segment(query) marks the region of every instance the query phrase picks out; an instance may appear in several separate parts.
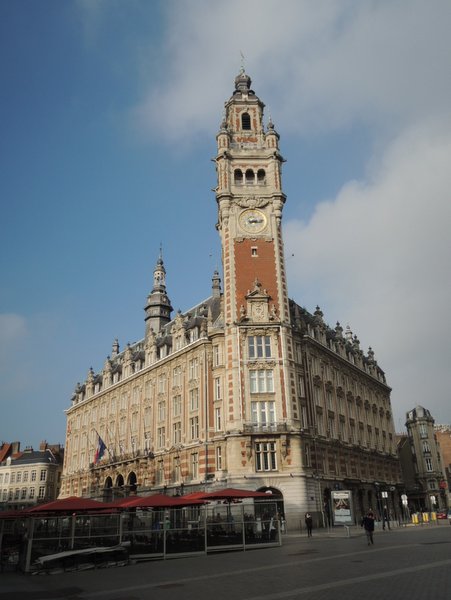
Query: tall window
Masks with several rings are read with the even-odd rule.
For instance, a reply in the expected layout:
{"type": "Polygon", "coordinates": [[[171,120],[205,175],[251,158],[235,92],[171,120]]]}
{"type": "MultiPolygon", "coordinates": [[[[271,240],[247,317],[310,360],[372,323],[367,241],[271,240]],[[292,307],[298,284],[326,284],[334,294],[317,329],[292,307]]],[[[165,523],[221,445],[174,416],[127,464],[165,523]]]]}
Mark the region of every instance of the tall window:
{"type": "Polygon", "coordinates": [[[269,336],[249,336],[248,341],[249,359],[260,358],[271,358],[271,342],[269,336]]]}
{"type": "Polygon", "coordinates": [[[251,404],[251,415],[252,423],[263,425],[274,424],[275,422],[275,402],[271,401],[266,402],[264,401],[252,401],[251,404]]]}
{"type": "Polygon", "coordinates": [[[249,371],[250,383],[250,393],[265,393],[274,392],[274,388],[273,371],[268,369],[261,369],[259,370],[253,370],[249,371]]]}
{"type": "Polygon", "coordinates": [[[214,380],[214,388],[215,400],[220,400],[222,397],[222,390],[221,379],[220,377],[216,377],[214,380]]]}
{"type": "Polygon", "coordinates": [[[190,380],[197,379],[199,375],[198,371],[199,371],[198,359],[196,358],[189,361],[189,378],[190,380]]]}
{"type": "Polygon", "coordinates": [[[158,447],[161,448],[165,446],[166,439],[165,438],[165,427],[161,427],[157,429],[157,435],[158,447]]]}
{"type": "Polygon", "coordinates": [[[38,499],[44,499],[45,495],[45,486],[40,486],[39,489],[38,495],[38,499]]]}
{"type": "Polygon", "coordinates": [[[191,475],[193,479],[197,479],[199,475],[199,470],[198,468],[199,464],[199,460],[198,453],[192,453],[191,456],[191,475]]]}
{"type": "Polygon", "coordinates": [[[221,409],[222,408],[218,407],[216,408],[215,409],[215,431],[221,431],[222,427],[221,409]]]}
{"type": "Polygon", "coordinates": [[[161,374],[158,379],[158,389],[159,393],[165,393],[166,389],[166,376],[165,374],[161,374]]]}
{"type": "Polygon", "coordinates": [[[163,483],[165,478],[164,475],[164,462],[163,460],[159,460],[157,465],[156,476],[156,482],[157,484],[161,484],[163,483]]]}
{"type": "Polygon", "coordinates": [[[173,381],[172,383],[174,387],[179,386],[181,385],[182,381],[182,366],[178,366],[174,368],[173,373],[173,381]]]}
{"type": "Polygon", "coordinates": [[[199,390],[198,388],[194,388],[189,391],[189,398],[190,410],[193,411],[198,410],[199,406],[199,390]]]}
{"type": "Polygon", "coordinates": [[[426,425],[424,423],[420,423],[419,427],[420,437],[423,438],[427,438],[428,436],[426,425]]]}
{"type": "Polygon", "coordinates": [[[425,458],[426,471],[431,472],[433,471],[433,467],[431,458],[425,458]]]}
{"type": "Polygon", "coordinates": [[[216,449],[216,470],[222,470],[222,448],[221,446],[217,446],[216,449]]]}
{"type": "Polygon", "coordinates": [[[190,425],[191,439],[194,440],[199,438],[199,420],[198,415],[194,417],[190,418],[190,425]]]}
{"type": "Polygon", "coordinates": [[[250,113],[245,112],[244,114],[243,112],[241,119],[242,129],[245,130],[251,130],[251,118],[249,114],[250,113]]]}
{"type": "Polygon", "coordinates": [[[213,346],[213,366],[218,366],[222,364],[221,352],[221,348],[219,344],[213,346]]]}
{"type": "Polygon", "coordinates": [[[158,420],[160,421],[164,421],[166,417],[166,406],[164,401],[162,401],[158,403],[158,420]]]}
{"type": "Polygon", "coordinates": [[[181,395],[177,395],[173,397],[173,416],[176,417],[181,415],[181,404],[182,406],[181,399],[181,395]]]}
{"type": "Polygon", "coordinates": [[[180,444],[181,442],[181,423],[180,421],[173,423],[173,441],[174,445],[180,444]]]}
{"type": "Polygon", "coordinates": [[[255,445],[256,467],[256,471],[272,471],[277,470],[276,451],[276,442],[257,442],[255,445]]]}

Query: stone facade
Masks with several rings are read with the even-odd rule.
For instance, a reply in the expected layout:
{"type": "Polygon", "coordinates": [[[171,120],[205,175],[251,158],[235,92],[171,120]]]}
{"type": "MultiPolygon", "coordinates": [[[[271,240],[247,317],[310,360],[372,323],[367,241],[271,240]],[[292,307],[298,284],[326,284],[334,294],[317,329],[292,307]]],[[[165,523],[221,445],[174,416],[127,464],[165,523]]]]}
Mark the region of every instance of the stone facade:
{"type": "Polygon", "coordinates": [[[0,510],[8,510],[26,508],[36,504],[54,500],[59,496],[63,462],[64,449],[59,445],[50,445],[43,441],[37,451],[30,447],[20,452],[20,442],[12,443],[3,443],[0,449],[0,510]]]}
{"type": "Polygon", "coordinates": [[[434,420],[429,410],[421,406],[417,406],[406,414],[406,420],[407,436],[402,436],[399,445],[399,452],[404,483],[410,511],[434,511],[448,508],[447,489],[443,486],[446,481],[446,476],[441,456],[441,450],[434,427],[434,420]]]}
{"type": "Polygon", "coordinates": [[[335,489],[351,489],[356,517],[370,506],[376,508],[379,491],[386,490],[396,511],[401,483],[388,385],[371,349],[366,356],[349,329],[344,333],[339,324],[333,329],[326,324],[319,308],[312,314],[288,298],[282,235],[282,213],[286,199],[282,189],[282,156],[279,150],[279,136],[271,121],[263,126],[263,104],[251,89],[251,79],[242,71],[235,80],[235,91],[225,105],[224,118],[217,136],[217,179],[218,231],[222,245],[223,290],[218,272],[213,275],[211,296],[191,309],[172,318],[162,255],[156,263],[152,288],[145,307],[145,339],[120,351],[117,340],[100,373],[89,370],[86,382],[77,385],[67,416],[66,452],[62,496],[81,495],[109,498],[129,492],[162,491],[176,493],[230,486],[271,491],[290,526],[297,527],[305,511],[313,512],[320,523],[330,518],[330,492],[335,489]],[[100,438],[106,447],[100,460],[93,461],[100,438]]]}

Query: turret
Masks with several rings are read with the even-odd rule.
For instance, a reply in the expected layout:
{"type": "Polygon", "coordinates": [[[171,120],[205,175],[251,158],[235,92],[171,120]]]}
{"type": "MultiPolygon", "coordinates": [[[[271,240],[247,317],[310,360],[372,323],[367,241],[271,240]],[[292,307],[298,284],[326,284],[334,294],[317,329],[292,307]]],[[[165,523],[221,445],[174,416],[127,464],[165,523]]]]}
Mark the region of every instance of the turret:
{"type": "Polygon", "coordinates": [[[147,298],[147,302],[145,307],[146,337],[148,337],[151,329],[158,334],[164,326],[171,320],[171,313],[173,309],[166,292],[166,280],[165,282],[166,273],[161,253],[161,251],[154,270],[153,283],[153,288],[147,298]]]}

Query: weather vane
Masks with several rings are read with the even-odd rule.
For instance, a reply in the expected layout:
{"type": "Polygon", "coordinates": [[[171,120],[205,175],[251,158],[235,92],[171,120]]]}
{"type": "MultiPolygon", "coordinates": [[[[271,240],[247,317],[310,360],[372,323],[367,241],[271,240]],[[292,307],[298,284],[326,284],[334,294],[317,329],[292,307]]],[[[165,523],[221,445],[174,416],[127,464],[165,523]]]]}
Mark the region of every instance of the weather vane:
{"type": "Polygon", "coordinates": [[[243,53],[240,49],[241,61],[241,72],[245,73],[245,66],[244,68],[245,58],[243,53]]]}

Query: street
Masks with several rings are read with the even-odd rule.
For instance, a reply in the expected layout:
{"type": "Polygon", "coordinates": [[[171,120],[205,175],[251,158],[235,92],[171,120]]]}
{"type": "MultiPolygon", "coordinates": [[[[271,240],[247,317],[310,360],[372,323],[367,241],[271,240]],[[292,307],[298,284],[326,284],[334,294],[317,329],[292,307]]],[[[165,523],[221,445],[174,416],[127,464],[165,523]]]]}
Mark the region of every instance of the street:
{"type": "Polygon", "coordinates": [[[351,600],[363,597],[367,600],[393,598],[397,600],[446,599],[451,596],[451,527],[446,522],[424,526],[395,528],[390,531],[376,530],[374,546],[368,546],[361,528],[353,528],[349,539],[342,531],[331,534],[315,531],[312,538],[297,534],[284,535],[282,547],[241,552],[228,552],[187,558],[149,562],[114,568],[36,576],[8,573],[0,574],[0,600],[10,600],[14,594],[18,600],[142,600],[146,599],[161,600],[269,600],[307,598],[311,600],[351,600]]]}

